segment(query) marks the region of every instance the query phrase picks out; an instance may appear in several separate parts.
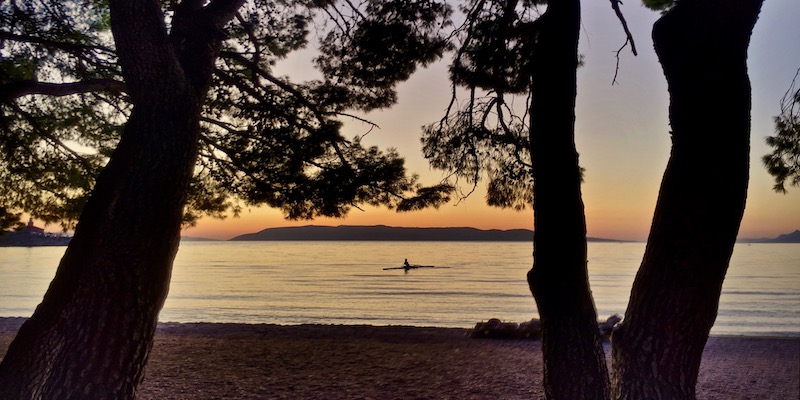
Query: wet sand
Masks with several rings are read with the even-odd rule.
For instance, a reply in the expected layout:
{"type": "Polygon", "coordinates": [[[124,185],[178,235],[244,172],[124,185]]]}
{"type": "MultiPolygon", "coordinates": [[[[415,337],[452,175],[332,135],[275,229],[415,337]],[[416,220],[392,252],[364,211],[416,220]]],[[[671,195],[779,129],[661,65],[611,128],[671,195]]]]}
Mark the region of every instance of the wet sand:
{"type": "MultiPolygon", "coordinates": [[[[182,324],[166,323],[159,326],[144,382],[140,387],[139,399],[478,399],[537,399],[543,397],[541,385],[542,365],[539,341],[474,339],[466,336],[467,331],[462,329],[325,325],[290,326],[229,324],[182,324]]],[[[800,338],[711,337],[706,348],[697,386],[698,399],[800,399],[800,338]]],[[[4,353],[22,319],[0,318],[0,356],[4,353]]]]}

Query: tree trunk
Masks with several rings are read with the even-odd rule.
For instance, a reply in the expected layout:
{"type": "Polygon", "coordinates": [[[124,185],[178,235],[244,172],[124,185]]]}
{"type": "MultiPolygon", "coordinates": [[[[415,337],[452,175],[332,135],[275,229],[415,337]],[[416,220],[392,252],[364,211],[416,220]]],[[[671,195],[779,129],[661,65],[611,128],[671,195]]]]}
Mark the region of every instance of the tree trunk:
{"type": "Polygon", "coordinates": [[[534,182],[534,265],[528,276],[529,285],[536,301],[542,325],[542,347],[544,362],[544,387],[547,399],[608,399],[608,378],[605,360],[598,333],[596,313],[588,282],[585,216],[580,187],[581,174],[574,142],[577,54],[580,23],[580,4],[578,0],[549,3],[546,13],[538,21],[532,61],[531,148],[534,182]]]}
{"type": "Polygon", "coordinates": [[[136,385],[141,381],[143,369],[150,349],[159,311],[167,294],[172,261],[177,250],[184,198],[194,159],[194,149],[188,140],[196,133],[187,122],[197,112],[185,109],[163,108],[144,116],[138,107],[127,124],[124,137],[107,168],[100,176],[71,242],[44,299],[33,315],[20,329],[0,367],[0,393],[4,399],[120,399],[133,398],[136,385]]]}
{"type": "MultiPolygon", "coordinates": [[[[210,81],[211,69],[219,48],[219,20],[205,19],[200,22],[218,22],[215,26],[203,25],[200,30],[182,29],[184,22],[198,23],[193,10],[177,10],[173,18],[173,35],[168,38],[159,1],[129,2],[111,0],[112,29],[133,109],[118,146],[97,182],[55,276],[43,300],[31,318],[23,324],[0,365],[0,399],[132,399],[142,378],[160,310],[167,295],[172,265],[178,246],[184,205],[197,154],[201,103],[210,81]]],[[[242,2],[230,2],[232,9],[242,2]]]]}
{"type": "Polygon", "coordinates": [[[672,152],[662,183],[644,258],[636,277],[623,324],[613,337],[613,396],[620,399],[694,399],[696,382],[703,349],[716,316],[721,289],[745,206],[749,165],[750,87],[746,65],[748,42],[763,0],[685,0],[679,2],[655,24],[653,32],[654,43],[667,80],[670,96],[670,120],[672,131],[672,152]]]}

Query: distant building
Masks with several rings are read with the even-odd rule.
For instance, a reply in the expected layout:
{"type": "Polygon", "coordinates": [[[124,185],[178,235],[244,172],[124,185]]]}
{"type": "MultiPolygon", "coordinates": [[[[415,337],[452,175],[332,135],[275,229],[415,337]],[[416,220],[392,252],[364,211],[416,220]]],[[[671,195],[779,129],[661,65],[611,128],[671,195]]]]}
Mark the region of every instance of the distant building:
{"type": "Polygon", "coordinates": [[[23,230],[24,233],[32,234],[37,235],[44,235],[45,233],[44,229],[42,228],[37,227],[33,225],[33,218],[31,217],[27,225],[23,230]]]}
{"type": "Polygon", "coordinates": [[[0,247],[20,246],[23,247],[46,246],[67,246],[71,237],[61,234],[46,233],[43,228],[35,227],[31,218],[26,226],[20,231],[0,232],[0,247]]]}

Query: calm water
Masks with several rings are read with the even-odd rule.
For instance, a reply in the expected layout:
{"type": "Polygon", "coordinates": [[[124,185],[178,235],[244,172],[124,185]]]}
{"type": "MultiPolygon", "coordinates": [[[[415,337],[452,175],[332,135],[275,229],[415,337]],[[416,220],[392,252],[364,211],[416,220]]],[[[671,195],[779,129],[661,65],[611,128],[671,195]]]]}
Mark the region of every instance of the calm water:
{"type": "MultiPolygon", "coordinates": [[[[195,321],[296,324],[305,323],[403,325],[456,327],[471,327],[478,321],[493,318],[521,322],[536,316],[536,308],[524,278],[532,260],[530,243],[420,242],[183,242],[176,260],[170,294],[160,317],[162,321],[190,322],[195,321]],[[383,271],[384,267],[399,266],[405,257],[414,263],[448,268],[383,271]]],[[[714,334],[800,336],[800,244],[738,244],[736,248],[725,284],[714,334]]],[[[42,298],[64,248],[0,248],[0,316],[29,316],[42,298]]],[[[600,317],[624,313],[630,288],[644,250],[644,243],[589,243],[591,285],[600,317]]]]}

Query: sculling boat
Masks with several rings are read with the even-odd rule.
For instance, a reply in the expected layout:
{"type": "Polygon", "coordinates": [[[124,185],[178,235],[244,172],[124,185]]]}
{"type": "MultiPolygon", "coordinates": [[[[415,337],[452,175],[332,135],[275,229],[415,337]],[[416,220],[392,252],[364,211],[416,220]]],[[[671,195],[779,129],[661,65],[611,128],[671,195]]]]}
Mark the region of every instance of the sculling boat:
{"type": "MultiPolygon", "coordinates": [[[[404,266],[396,267],[391,267],[383,268],[383,270],[395,270],[402,269],[407,271],[411,269],[426,268],[436,268],[435,266],[421,265],[402,265],[404,266]]],[[[443,267],[438,267],[441,268],[445,268],[443,267]]]]}

